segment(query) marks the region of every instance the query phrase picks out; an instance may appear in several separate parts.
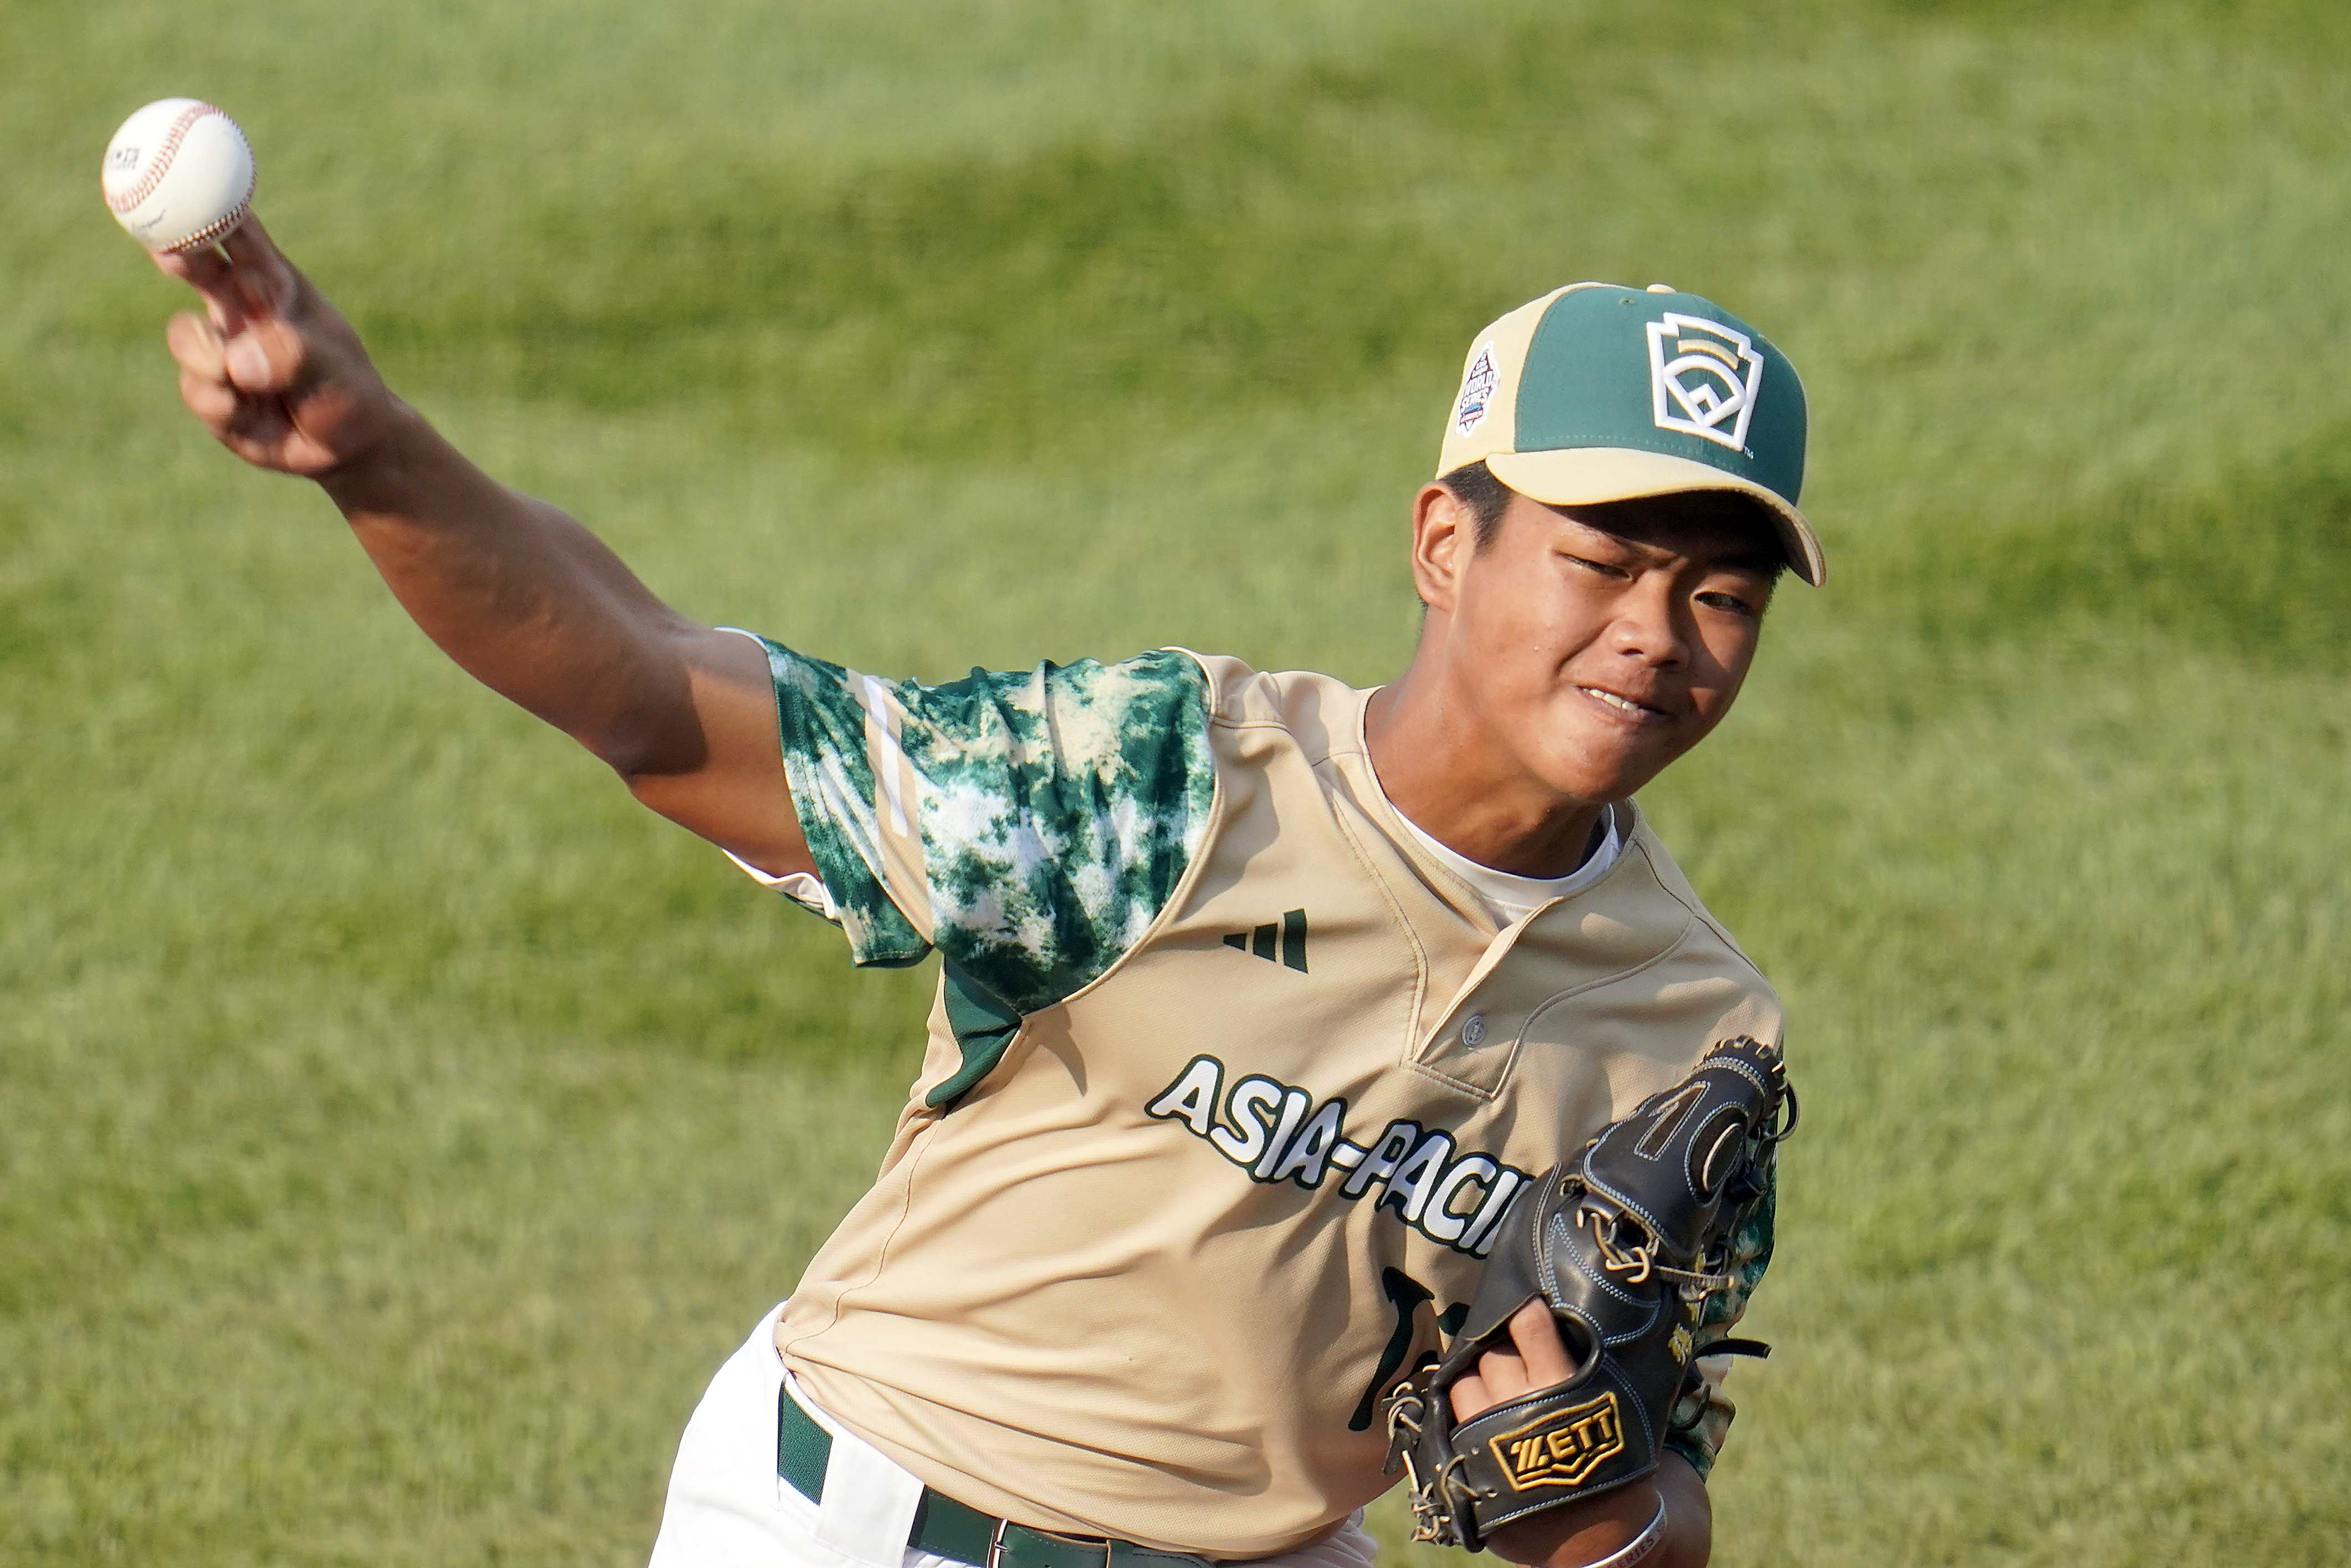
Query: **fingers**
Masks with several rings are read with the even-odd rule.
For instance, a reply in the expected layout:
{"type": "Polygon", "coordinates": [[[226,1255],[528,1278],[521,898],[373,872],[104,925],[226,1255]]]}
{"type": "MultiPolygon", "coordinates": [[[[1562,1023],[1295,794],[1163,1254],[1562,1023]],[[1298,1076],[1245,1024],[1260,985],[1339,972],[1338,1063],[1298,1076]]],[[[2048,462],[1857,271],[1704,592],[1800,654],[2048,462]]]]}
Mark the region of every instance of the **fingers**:
{"type": "Polygon", "coordinates": [[[203,298],[212,323],[225,338],[236,336],[255,321],[279,317],[291,309],[298,294],[299,276],[272,241],[257,217],[250,216],[218,245],[182,253],[150,253],[158,269],[192,286],[203,298]]]}
{"type": "Polygon", "coordinates": [[[277,393],[293,389],[301,379],[308,358],[308,347],[300,332],[290,323],[275,318],[257,320],[223,344],[223,357],[227,378],[242,392],[260,395],[277,393]]]}
{"type": "Polygon", "coordinates": [[[229,450],[258,466],[316,477],[349,464],[383,437],[398,409],[348,322],[312,289],[277,247],[259,221],[249,218],[217,248],[154,258],[161,270],[191,285],[204,301],[204,313],[174,317],[165,337],[180,370],[180,392],[186,405],[229,450]]]}
{"type": "Polygon", "coordinates": [[[256,323],[233,337],[225,337],[213,322],[188,312],[174,316],[166,329],[166,343],[182,372],[183,387],[193,382],[214,385],[232,395],[265,397],[284,393],[300,383],[309,357],[307,343],[290,324],[274,320],[256,323]]]}
{"type": "Polygon", "coordinates": [[[245,308],[239,300],[232,265],[216,246],[184,253],[151,253],[151,258],[160,270],[188,284],[202,297],[211,325],[225,337],[242,329],[245,324],[245,308]]]}
{"type": "Polygon", "coordinates": [[[1490,1390],[1483,1377],[1476,1372],[1458,1376],[1447,1393],[1456,1422],[1465,1422],[1484,1410],[1502,1402],[1503,1396],[1490,1390]]]}
{"type": "Polygon", "coordinates": [[[291,415],[283,392],[302,374],[303,356],[299,339],[285,322],[263,322],[227,340],[207,319],[185,312],[172,319],[165,338],[179,369],[179,391],[184,404],[216,437],[241,456],[266,466],[284,466],[281,446],[292,431],[291,415]]]}
{"type": "Polygon", "coordinates": [[[1540,1387],[1564,1381],[1575,1372],[1560,1334],[1557,1322],[1546,1302],[1539,1298],[1521,1306],[1510,1321],[1510,1336],[1523,1360],[1529,1387],[1540,1387]]]}
{"type": "Polygon", "coordinates": [[[291,308],[298,290],[299,275],[275,244],[257,217],[250,215],[221,243],[230,263],[238,301],[253,319],[277,317],[291,308]]]}
{"type": "Polygon", "coordinates": [[[264,395],[284,392],[300,383],[310,358],[309,346],[292,324],[276,319],[256,322],[234,336],[225,336],[215,323],[186,312],[174,317],[166,328],[166,343],[183,372],[220,382],[249,394],[264,395]]]}
{"type": "Polygon", "coordinates": [[[166,345],[183,372],[225,382],[224,340],[216,327],[206,319],[184,312],[172,317],[166,328],[166,345]]]}
{"type": "Polygon", "coordinates": [[[188,312],[173,316],[166,329],[166,343],[180,370],[179,389],[184,404],[215,434],[224,433],[235,416],[239,396],[229,378],[225,362],[225,344],[217,328],[206,319],[188,312]]]}
{"type": "Polygon", "coordinates": [[[1527,1381],[1523,1360],[1513,1351],[1497,1348],[1480,1354],[1475,1372],[1457,1378],[1448,1393],[1456,1421],[1464,1421],[1490,1407],[1519,1396],[1533,1385],[1527,1381]]]}
{"type": "Polygon", "coordinates": [[[1474,1373],[1457,1379],[1449,1393],[1457,1421],[1464,1420],[1495,1405],[1518,1397],[1537,1385],[1531,1381],[1525,1358],[1511,1345],[1499,1344],[1479,1354],[1474,1373]]]}
{"type": "Polygon", "coordinates": [[[225,431],[237,417],[239,399],[234,389],[223,381],[183,369],[179,381],[179,389],[183,403],[196,417],[217,434],[225,431]]]}
{"type": "Polygon", "coordinates": [[[1538,1297],[1520,1307],[1509,1321],[1510,1343],[1490,1348],[1479,1355],[1475,1373],[1457,1379],[1449,1391],[1456,1419],[1463,1421],[1486,1409],[1534,1390],[1566,1381],[1578,1370],[1560,1333],[1556,1319],[1544,1301],[1538,1297]]]}

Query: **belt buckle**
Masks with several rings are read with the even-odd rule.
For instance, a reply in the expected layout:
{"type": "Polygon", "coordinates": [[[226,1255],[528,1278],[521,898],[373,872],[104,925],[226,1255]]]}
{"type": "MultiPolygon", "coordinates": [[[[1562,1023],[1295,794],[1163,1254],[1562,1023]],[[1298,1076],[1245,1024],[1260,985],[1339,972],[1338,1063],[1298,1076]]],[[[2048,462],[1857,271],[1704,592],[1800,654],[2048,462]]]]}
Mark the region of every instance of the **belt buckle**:
{"type": "MultiPolygon", "coordinates": [[[[1028,1532],[1080,1549],[1099,1548],[1102,1568],[1112,1568],[1114,1542],[1108,1539],[1068,1535],[1061,1532],[1023,1526],[1028,1532]]],[[[1003,1568],[1004,1536],[1010,1521],[998,1517],[991,1532],[985,1568],[1003,1568]]]]}

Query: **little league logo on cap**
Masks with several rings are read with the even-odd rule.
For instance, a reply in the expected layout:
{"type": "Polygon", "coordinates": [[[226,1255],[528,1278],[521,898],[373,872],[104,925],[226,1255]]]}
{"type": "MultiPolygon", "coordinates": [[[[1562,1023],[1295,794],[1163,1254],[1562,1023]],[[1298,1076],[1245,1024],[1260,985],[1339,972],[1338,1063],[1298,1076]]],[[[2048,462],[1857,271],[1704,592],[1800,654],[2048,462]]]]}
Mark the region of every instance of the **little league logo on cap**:
{"type": "Polygon", "coordinates": [[[1646,290],[1586,282],[1562,287],[1499,319],[1475,339],[1446,431],[1438,476],[1479,460],[1505,485],[1541,502],[1568,507],[1703,490],[1727,490],[1752,497],[1773,518],[1792,570],[1810,584],[1821,581],[1826,566],[1818,542],[1796,505],[1802,486],[1807,422],[1802,387],[1787,359],[1751,328],[1703,298],[1655,285],[1646,290]]]}
{"type": "Polygon", "coordinates": [[[1646,323],[1655,422],[1660,429],[1685,431],[1738,451],[1742,450],[1764,367],[1747,335],[1713,321],[1667,311],[1659,320],[1646,323]]]}

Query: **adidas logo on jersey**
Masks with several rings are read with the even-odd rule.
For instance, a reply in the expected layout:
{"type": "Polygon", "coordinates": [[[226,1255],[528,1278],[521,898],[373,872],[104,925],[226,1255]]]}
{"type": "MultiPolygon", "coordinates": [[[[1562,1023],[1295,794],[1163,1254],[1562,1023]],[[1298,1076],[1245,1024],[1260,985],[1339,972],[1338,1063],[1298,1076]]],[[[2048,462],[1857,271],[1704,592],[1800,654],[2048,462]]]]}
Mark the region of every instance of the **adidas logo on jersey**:
{"type": "Polygon", "coordinates": [[[1276,961],[1301,974],[1307,971],[1306,944],[1308,930],[1306,912],[1301,908],[1284,913],[1280,922],[1259,925],[1251,931],[1225,934],[1222,940],[1226,946],[1270,961],[1276,961]]]}

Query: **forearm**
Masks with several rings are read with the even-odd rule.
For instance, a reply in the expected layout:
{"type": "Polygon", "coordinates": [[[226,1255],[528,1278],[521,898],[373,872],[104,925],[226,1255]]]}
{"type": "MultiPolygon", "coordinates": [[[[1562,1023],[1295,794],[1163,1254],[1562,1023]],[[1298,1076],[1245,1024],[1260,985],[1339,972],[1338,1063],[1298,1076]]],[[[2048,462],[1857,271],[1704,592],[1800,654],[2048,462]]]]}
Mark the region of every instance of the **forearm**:
{"type": "Polygon", "coordinates": [[[624,775],[687,773],[701,765],[703,743],[690,698],[694,644],[707,632],[664,605],[608,548],[561,510],[496,483],[405,405],[396,405],[381,439],[358,458],[319,477],[395,596],[423,632],[474,677],[573,737],[624,775]]]}
{"type": "Polygon", "coordinates": [[[198,290],[206,313],[175,316],[167,332],[186,406],[225,446],[256,466],[318,480],[339,507],[401,603],[438,646],[481,682],[571,736],[616,770],[643,802],[776,876],[811,869],[782,770],[775,704],[765,653],[749,640],[705,629],[666,608],[612,553],[562,511],[497,485],[387,390],[355,332],[278,251],[256,218],[249,218],[215,248],[157,256],[157,265],[198,290]]]}

